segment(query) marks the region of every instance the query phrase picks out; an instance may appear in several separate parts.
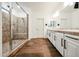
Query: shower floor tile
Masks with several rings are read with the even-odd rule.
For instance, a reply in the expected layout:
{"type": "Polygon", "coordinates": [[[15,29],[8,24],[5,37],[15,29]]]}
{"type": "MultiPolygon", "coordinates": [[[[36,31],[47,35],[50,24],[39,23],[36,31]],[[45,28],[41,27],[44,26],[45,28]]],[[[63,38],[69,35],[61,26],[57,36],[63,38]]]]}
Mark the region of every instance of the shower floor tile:
{"type": "MultiPolygon", "coordinates": [[[[9,41],[8,41],[4,43],[3,42],[2,48],[3,52],[2,50],[2,55],[4,56],[8,56],[8,55],[11,51],[9,41]]],[[[18,46],[26,40],[12,40],[12,50],[16,48],[18,46]]]]}

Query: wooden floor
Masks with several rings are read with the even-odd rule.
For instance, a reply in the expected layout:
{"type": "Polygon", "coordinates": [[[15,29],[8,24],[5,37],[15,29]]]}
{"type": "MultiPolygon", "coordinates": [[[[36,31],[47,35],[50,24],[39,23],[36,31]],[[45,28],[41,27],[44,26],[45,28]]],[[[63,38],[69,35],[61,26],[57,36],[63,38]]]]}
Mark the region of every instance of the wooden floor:
{"type": "Polygon", "coordinates": [[[61,55],[56,49],[50,42],[48,39],[33,39],[31,40],[25,44],[22,48],[23,49],[19,49],[21,50],[17,52],[16,55],[12,56],[15,57],[63,57],[61,55]]]}

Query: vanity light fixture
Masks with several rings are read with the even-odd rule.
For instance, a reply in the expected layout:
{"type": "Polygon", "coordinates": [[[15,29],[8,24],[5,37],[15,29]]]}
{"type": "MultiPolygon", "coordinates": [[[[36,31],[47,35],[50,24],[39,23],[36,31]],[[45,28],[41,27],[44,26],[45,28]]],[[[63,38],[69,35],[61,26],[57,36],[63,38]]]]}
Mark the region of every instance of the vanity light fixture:
{"type": "Polygon", "coordinates": [[[79,8],[79,2],[75,2],[74,8],[77,9],[79,8]]]}

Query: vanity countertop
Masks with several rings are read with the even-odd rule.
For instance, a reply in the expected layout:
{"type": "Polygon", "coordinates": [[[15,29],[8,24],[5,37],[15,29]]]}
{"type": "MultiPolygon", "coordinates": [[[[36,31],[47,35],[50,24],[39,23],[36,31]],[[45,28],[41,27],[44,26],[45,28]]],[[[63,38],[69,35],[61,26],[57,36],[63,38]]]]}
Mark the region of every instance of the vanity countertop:
{"type": "Polygon", "coordinates": [[[68,34],[75,35],[79,36],[79,29],[66,29],[60,28],[56,29],[48,28],[47,30],[55,31],[56,32],[67,33],[68,34]]]}

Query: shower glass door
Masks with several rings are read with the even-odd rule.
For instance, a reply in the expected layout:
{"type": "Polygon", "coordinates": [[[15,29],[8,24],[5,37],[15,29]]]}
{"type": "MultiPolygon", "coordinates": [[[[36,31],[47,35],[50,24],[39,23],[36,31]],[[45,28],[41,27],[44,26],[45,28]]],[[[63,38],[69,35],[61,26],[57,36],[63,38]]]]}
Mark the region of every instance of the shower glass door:
{"type": "Polygon", "coordinates": [[[27,26],[28,28],[27,21],[27,15],[23,10],[18,3],[12,3],[12,8],[11,21],[11,33],[12,45],[12,49],[14,49],[20,45],[26,40],[28,39],[27,34],[27,29],[28,31],[27,26]]]}
{"type": "Polygon", "coordinates": [[[10,3],[6,2],[4,3],[2,3],[1,7],[2,21],[2,55],[5,56],[9,56],[9,54],[13,51],[17,49],[15,48],[17,48],[25,42],[27,41],[28,37],[28,14],[24,11],[25,10],[21,8],[23,7],[19,7],[21,6],[17,3],[11,2],[13,3],[9,2],[10,3]]]}

